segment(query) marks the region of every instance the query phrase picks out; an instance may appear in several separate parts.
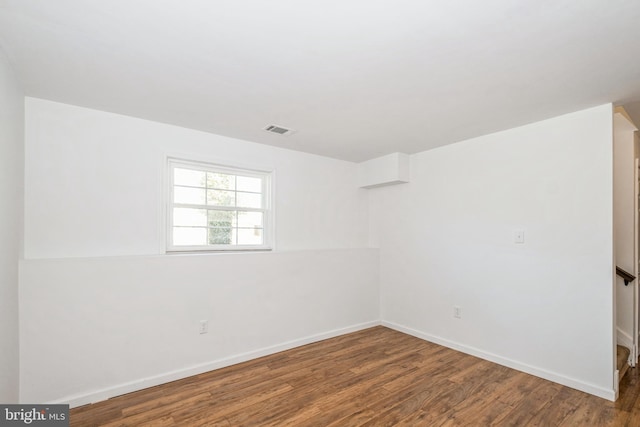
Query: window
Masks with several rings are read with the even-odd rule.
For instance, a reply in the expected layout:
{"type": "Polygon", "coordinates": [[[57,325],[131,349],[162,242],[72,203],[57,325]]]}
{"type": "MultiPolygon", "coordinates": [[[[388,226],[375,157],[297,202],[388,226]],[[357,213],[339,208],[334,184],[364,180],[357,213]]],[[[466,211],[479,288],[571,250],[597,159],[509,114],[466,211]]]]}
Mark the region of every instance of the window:
{"type": "Polygon", "coordinates": [[[168,164],[169,188],[168,235],[167,251],[219,250],[263,250],[271,248],[271,172],[232,168],[210,164],[174,159],[169,159],[168,164]]]}

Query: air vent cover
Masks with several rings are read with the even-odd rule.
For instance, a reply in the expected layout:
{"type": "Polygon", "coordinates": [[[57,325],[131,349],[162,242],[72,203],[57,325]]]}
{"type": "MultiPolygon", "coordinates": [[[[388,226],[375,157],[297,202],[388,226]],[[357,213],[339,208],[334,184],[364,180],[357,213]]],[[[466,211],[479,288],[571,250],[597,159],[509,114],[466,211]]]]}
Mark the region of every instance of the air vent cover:
{"type": "Polygon", "coordinates": [[[264,128],[265,131],[282,135],[288,135],[294,132],[292,129],[289,129],[281,126],[275,125],[269,125],[264,128]]]}

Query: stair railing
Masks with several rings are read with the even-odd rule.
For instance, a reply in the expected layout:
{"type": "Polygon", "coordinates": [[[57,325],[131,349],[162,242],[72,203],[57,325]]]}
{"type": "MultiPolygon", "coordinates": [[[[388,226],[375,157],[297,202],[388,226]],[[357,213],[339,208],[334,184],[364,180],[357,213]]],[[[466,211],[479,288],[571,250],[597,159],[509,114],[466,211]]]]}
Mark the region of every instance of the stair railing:
{"type": "Polygon", "coordinates": [[[625,286],[628,286],[629,283],[636,279],[636,277],[632,274],[628,272],[617,266],[616,267],[616,274],[621,277],[622,277],[624,282],[625,286]]]}

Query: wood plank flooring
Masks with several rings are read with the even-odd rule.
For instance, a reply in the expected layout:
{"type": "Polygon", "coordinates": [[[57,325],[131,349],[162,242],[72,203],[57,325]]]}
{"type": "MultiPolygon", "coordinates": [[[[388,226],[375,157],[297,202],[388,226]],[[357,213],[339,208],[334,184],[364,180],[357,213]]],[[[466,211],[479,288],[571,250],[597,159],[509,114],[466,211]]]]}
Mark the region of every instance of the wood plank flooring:
{"type": "Polygon", "coordinates": [[[500,426],[617,426],[640,427],[640,376],[637,369],[630,369],[621,383],[621,398],[614,403],[382,327],[375,327],[240,364],[118,397],[95,404],[71,409],[70,426],[228,426],[500,426]]]}

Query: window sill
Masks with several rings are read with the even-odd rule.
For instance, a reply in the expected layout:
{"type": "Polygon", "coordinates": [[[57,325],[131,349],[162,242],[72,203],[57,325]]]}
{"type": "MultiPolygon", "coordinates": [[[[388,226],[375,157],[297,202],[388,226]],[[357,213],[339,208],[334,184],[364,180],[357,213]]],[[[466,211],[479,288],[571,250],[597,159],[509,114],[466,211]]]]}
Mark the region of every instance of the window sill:
{"type": "Polygon", "coordinates": [[[222,249],[212,248],[192,248],[170,249],[166,250],[165,254],[169,255],[190,254],[204,254],[227,253],[247,253],[264,252],[268,252],[273,251],[273,247],[261,247],[257,248],[226,248],[222,249]]]}

